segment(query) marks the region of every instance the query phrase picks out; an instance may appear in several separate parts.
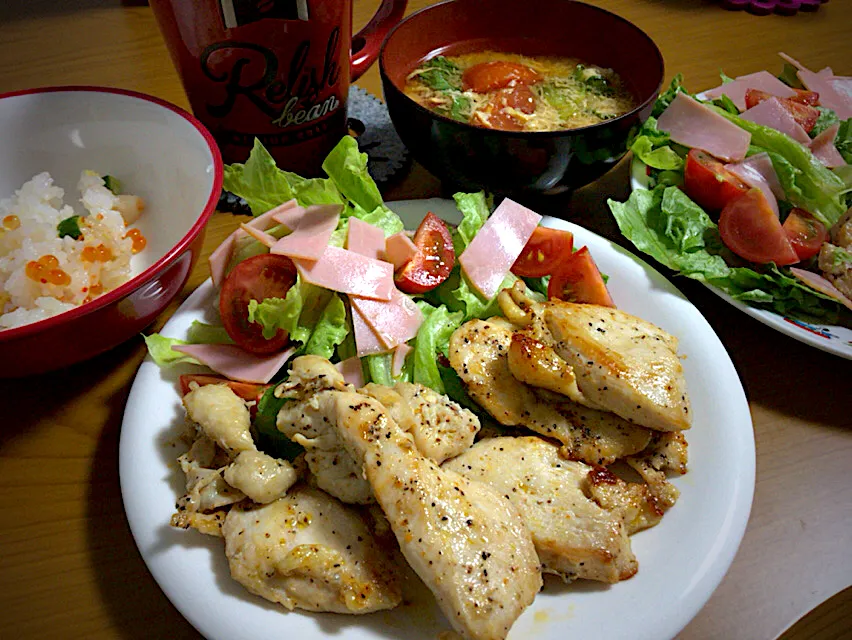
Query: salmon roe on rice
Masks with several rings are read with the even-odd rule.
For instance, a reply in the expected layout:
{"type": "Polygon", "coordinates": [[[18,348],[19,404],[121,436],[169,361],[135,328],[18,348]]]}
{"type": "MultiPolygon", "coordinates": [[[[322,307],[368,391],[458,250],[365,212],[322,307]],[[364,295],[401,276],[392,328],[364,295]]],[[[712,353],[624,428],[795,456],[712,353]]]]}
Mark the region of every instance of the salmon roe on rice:
{"type": "Polygon", "coordinates": [[[119,286],[131,278],[131,257],[144,249],[146,242],[143,234],[137,228],[129,229],[120,211],[119,197],[107,188],[102,176],[90,171],[83,171],[77,186],[84,211],[76,211],[68,204],[63,204],[64,190],[55,185],[48,172],[38,174],[22,186],[10,199],[0,200],[0,330],[28,324],[71,309],[119,286]]]}

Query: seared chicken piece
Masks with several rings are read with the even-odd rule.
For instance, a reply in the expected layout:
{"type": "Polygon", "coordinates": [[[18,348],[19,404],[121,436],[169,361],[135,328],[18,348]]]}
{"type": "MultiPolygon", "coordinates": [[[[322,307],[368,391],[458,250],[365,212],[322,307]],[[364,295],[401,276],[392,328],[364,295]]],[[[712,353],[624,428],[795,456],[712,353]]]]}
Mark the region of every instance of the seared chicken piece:
{"type": "MultiPolygon", "coordinates": [[[[419,452],[412,437],[396,424],[382,404],[367,395],[337,390],[337,384],[302,398],[301,404],[315,406],[318,413],[326,416],[326,429],[336,430],[345,449],[361,469],[390,525],[402,552],[411,567],[435,595],[440,606],[455,629],[466,637],[481,640],[502,639],[520,614],[533,600],[542,583],[539,564],[531,538],[514,507],[485,485],[472,482],[453,472],[444,470],[419,452]]],[[[321,422],[313,421],[311,440],[324,439],[325,433],[317,432],[321,422]]],[[[293,368],[303,366],[297,358],[293,368]]]]}
{"type": "Polygon", "coordinates": [[[413,436],[416,446],[422,454],[438,463],[462,453],[471,446],[480,428],[479,420],[474,414],[443,395],[420,384],[401,382],[390,388],[370,383],[361,392],[377,399],[389,410],[391,416],[398,425],[413,436]]]}
{"type": "Polygon", "coordinates": [[[303,356],[294,360],[288,380],[276,389],[276,395],[293,399],[282,407],[277,417],[277,429],[305,448],[305,461],[317,486],[347,504],[368,504],[374,502],[372,491],[368,483],[363,479],[360,467],[344,449],[335,429],[331,428],[328,417],[320,407],[322,398],[332,391],[346,391],[354,389],[345,383],[341,375],[328,360],[315,356],[303,356]]]}
{"type": "Polygon", "coordinates": [[[283,460],[279,460],[259,451],[243,451],[236,458],[233,463],[224,470],[223,477],[228,484],[241,491],[249,498],[255,502],[262,504],[272,502],[285,494],[290,487],[294,485],[298,478],[298,474],[292,464],[283,460]]]}
{"type": "Polygon", "coordinates": [[[183,403],[189,418],[199,426],[204,434],[230,454],[235,455],[242,451],[257,450],[250,432],[250,415],[244,401],[225,384],[212,384],[194,388],[183,397],[183,403]]]}
{"type": "Polygon", "coordinates": [[[358,614],[393,608],[401,602],[400,575],[392,554],[382,549],[359,512],[321,491],[300,484],[291,489],[286,496],[264,506],[238,505],[229,510],[222,528],[231,575],[251,592],[291,609],[358,614]]]}
{"type": "Polygon", "coordinates": [[[188,512],[206,512],[241,501],[246,497],[242,492],[229,485],[222,476],[222,469],[228,462],[228,457],[217,445],[204,434],[199,434],[186,453],[179,457],[178,461],[185,475],[186,493],[178,501],[177,506],[179,513],[188,512]]]}
{"type": "Polygon", "coordinates": [[[525,525],[529,529],[544,571],[557,574],[567,581],[584,578],[612,583],[629,578],[637,572],[638,564],[632,551],[622,514],[605,510],[588,496],[589,475],[593,468],[581,462],[567,460],[560,456],[558,446],[535,436],[523,437],[500,437],[480,441],[463,454],[443,464],[443,468],[455,471],[470,479],[486,483],[500,493],[517,508],[525,525]]]}
{"type": "Polygon", "coordinates": [[[619,458],[642,451],[650,440],[651,432],[632,424],[613,414],[592,409],[572,402],[565,398],[563,402],[554,402],[535,393],[532,388],[517,380],[511,373],[508,363],[508,352],[512,342],[513,326],[499,317],[489,321],[477,320],[469,321],[455,331],[450,340],[449,351],[450,363],[465,385],[469,395],[501,424],[509,426],[520,425],[540,434],[557,439],[565,445],[571,457],[593,464],[608,464],[619,458]]]}
{"type": "Polygon", "coordinates": [[[520,315],[542,319],[553,341],[551,345],[554,351],[573,371],[579,390],[588,401],[638,425],[661,431],[677,431],[689,428],[691,424],[690,408],[682,366],[677,354],[678,340],[655,325],[617,309],[588,304],[576,304],[557,300],[541,303],[530,301],[520,287],[507,292],[499,301],[504,312],[511,308],[510,300],[518,306],[518,312],[506,314],[511,317],[520,315]]]}

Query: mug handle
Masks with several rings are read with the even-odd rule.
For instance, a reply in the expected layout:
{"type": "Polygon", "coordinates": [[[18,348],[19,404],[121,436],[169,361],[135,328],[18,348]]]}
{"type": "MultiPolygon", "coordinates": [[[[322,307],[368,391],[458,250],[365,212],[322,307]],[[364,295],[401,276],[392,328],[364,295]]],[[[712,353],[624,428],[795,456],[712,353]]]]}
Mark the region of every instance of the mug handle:
{"type": "Polygon", "coordinates": [[[403,17],[407,4],[407,0],[382,0],[380,7],[363,29],[352,37],[352,53],[350,63],[350,79],[354,82],[368,69],[378,56],[382,43],[389,32],[403,17]]]}

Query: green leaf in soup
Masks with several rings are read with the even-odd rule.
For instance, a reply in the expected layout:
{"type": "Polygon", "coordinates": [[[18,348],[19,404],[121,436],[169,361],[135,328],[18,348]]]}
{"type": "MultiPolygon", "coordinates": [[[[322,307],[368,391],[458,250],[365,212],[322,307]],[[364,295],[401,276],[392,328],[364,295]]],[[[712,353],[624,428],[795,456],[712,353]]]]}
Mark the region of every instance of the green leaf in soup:
{"type": "Polygon", "coordinates": [[[462,87],[462,72],[460,67],[452,61],[443,56],[436,56],[422,65],[417,76],[421,82],[430,88],[439,91],[460,91],[462,87]]]}
{"type": "Polygon", "coordinates": [[[245,164],[236,163],[224,166],[223,188],[245,199],[254,215],[259,215],[293,198],[293,192],[290,181],[293,177],[304,180],[294,174],[289,174],[278,168],[273,158],[259,140],[255,139],[251,153],[245,164]]]}

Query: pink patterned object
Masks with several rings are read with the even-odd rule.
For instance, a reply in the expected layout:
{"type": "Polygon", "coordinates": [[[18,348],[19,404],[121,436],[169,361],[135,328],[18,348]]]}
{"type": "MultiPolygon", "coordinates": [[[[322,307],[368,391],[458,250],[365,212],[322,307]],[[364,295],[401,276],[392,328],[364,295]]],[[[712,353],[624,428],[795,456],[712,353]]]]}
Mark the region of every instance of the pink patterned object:
{"type": "Polygon", "coordinates": [[[767,15],[771,13],[777,13],[781,15],[795,15],[799,10],[812,12],[817,10],[821,4],[829,0],[722,0],[722,6],[727,9],[732,10],[746,10],[755,15],[767,15]]]}

